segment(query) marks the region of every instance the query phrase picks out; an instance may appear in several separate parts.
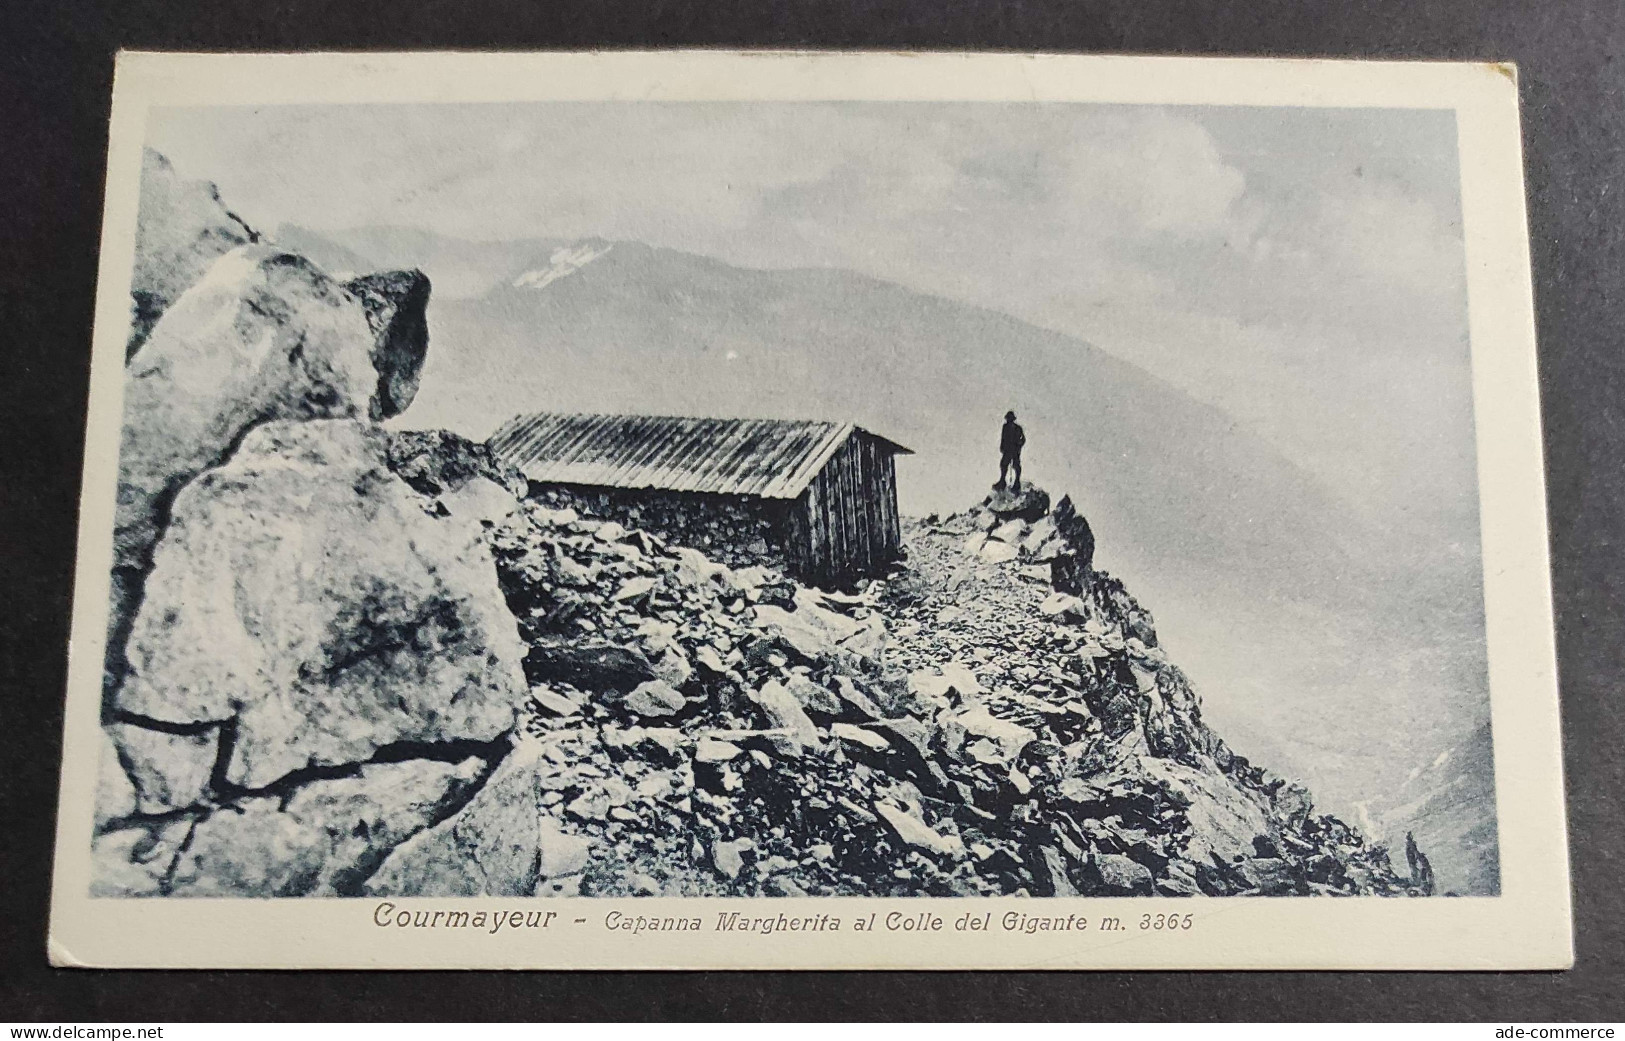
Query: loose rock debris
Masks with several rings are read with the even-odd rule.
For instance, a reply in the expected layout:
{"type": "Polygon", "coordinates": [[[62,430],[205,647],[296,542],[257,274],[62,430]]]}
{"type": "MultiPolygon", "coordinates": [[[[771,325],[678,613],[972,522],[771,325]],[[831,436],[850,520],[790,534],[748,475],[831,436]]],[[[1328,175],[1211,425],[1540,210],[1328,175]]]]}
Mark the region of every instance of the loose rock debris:
{"type": "Polygon", "coordinates": [[[887,579],[846,594],[801,587],[765,566],[737,570],[614,522],[528,503],[492,535],[502,586],[532,652],[525,741],[543,741],[541,806],[565,832],[588,839],[592,852],[572,891],[600,895],[1069,895],[1404,894],[1410,887],[1377,848],[1336,818],[1314,815],[1307,791],[1238,757],[1202,723],[1198,695],[1158,647],[1152,620],[1115,578],[1094,571],[1077,594],[1055,590],[1047,563],[1077,556],[1049,512],[1032,522],[983,507],[905,527],[907,560],[887,579]],[[581,668],[582,647],[597,655],[594,669],[581,668]]]}

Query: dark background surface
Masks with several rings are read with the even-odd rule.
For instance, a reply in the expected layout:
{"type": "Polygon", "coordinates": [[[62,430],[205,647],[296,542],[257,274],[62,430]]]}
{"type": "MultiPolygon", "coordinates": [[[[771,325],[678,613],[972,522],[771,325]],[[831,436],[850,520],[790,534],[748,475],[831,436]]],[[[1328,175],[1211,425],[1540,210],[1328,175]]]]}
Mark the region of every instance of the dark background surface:
{"type": "Polygon", "coordinates": [[[817,0],[755,4],[728,0],[359,0],[213,0],[209,3],[10,0],[0,5],[0,557],[0,800],[5,822],[0,837],[0,1020],[759,1018],[1625,1020],[1625,752],[1616,679],[1625,653],[1625,573],[1616,544],[1625,534],[1622,293],[1625,289],[1625,104],[1616,57],[1625,46],[1625,5],[1616,0],[1285,2],[1281,0],[817,0]],[[1577,966],[1567,974],[1079,973],[1022,974],[166,973],[50,970],[44,957],[77,506],[112,68],[117,48],[225,50],[662,47],[681,46],[888,48],[1515,60],[1520,70],[1540,353],[1574,889],[1577,966]]]}

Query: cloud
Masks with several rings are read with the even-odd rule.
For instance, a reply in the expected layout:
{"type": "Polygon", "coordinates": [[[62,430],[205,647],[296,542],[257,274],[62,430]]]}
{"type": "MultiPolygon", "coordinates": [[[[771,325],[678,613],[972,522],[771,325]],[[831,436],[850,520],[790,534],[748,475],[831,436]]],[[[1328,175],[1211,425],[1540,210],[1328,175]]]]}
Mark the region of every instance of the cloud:
{"type": "Polygon", "coordinates": [[[1082,211],[1093,211],[1102,203],[1120,209],[1134,227],[1190,239],[1224,230],[1232,217],[1232,208],[1246,188],[1243,173],[1222,161],[1210,133],[1192,120],[1159,110],[1142,117],[1116,114],[1095,122],[1068,150],[1067,194],[1082,211]]]}

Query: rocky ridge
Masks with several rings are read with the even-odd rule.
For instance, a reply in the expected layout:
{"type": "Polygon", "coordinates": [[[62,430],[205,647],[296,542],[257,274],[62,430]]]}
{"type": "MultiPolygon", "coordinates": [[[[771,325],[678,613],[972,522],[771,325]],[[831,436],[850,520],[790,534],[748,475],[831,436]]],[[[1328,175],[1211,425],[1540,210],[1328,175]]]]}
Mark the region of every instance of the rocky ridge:
{"type": "Polygon", "coordinates": [[[1197,695],[1158,648],[1151,618],[1111,576],[1092,572],[1084,596],[1054,590],[1055,575],[1076,575],[1078,547],[1061,534],[1070,503],[1026,522],[1032,499],[1019,506],[996,499],[954,517],[909,523],[907,566],[851,595],[804,588],[767,567],[732,568],[619,523],[526,501],[492,531],[501,583],[527,642],[531,697],[500,794],[478,798],[459,816],[397,850],[365,887],[373,893],[540,892],[597,895],[1059,895],[1404,894],[1412,887],[1349,826],[1314,812],[1309,792],[1236,756],[1201,721],[1197,695]],[[523,826],[536,858],[497,857],[511,873],[470,878],[468,863],[486,864],[500,847],[479,837],[523,826]],[[557,877],[539,867],[551,858],[574,869],[557,877]]]}

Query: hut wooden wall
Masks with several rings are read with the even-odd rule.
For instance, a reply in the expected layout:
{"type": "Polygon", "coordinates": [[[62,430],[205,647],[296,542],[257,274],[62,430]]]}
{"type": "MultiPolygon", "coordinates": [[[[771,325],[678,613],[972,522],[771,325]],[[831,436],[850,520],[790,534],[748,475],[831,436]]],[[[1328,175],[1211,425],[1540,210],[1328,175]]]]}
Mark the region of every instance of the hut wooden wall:
{"type": "Polygon", "coordinates": [[[900,533],[896,495],[895,459],[892,452],[874,439],[855,432],[829,460],[790,513],[786,545],[792,568],[811,581],[839,584],[862,576],[880,573],[897,555],[900,533]]]}

